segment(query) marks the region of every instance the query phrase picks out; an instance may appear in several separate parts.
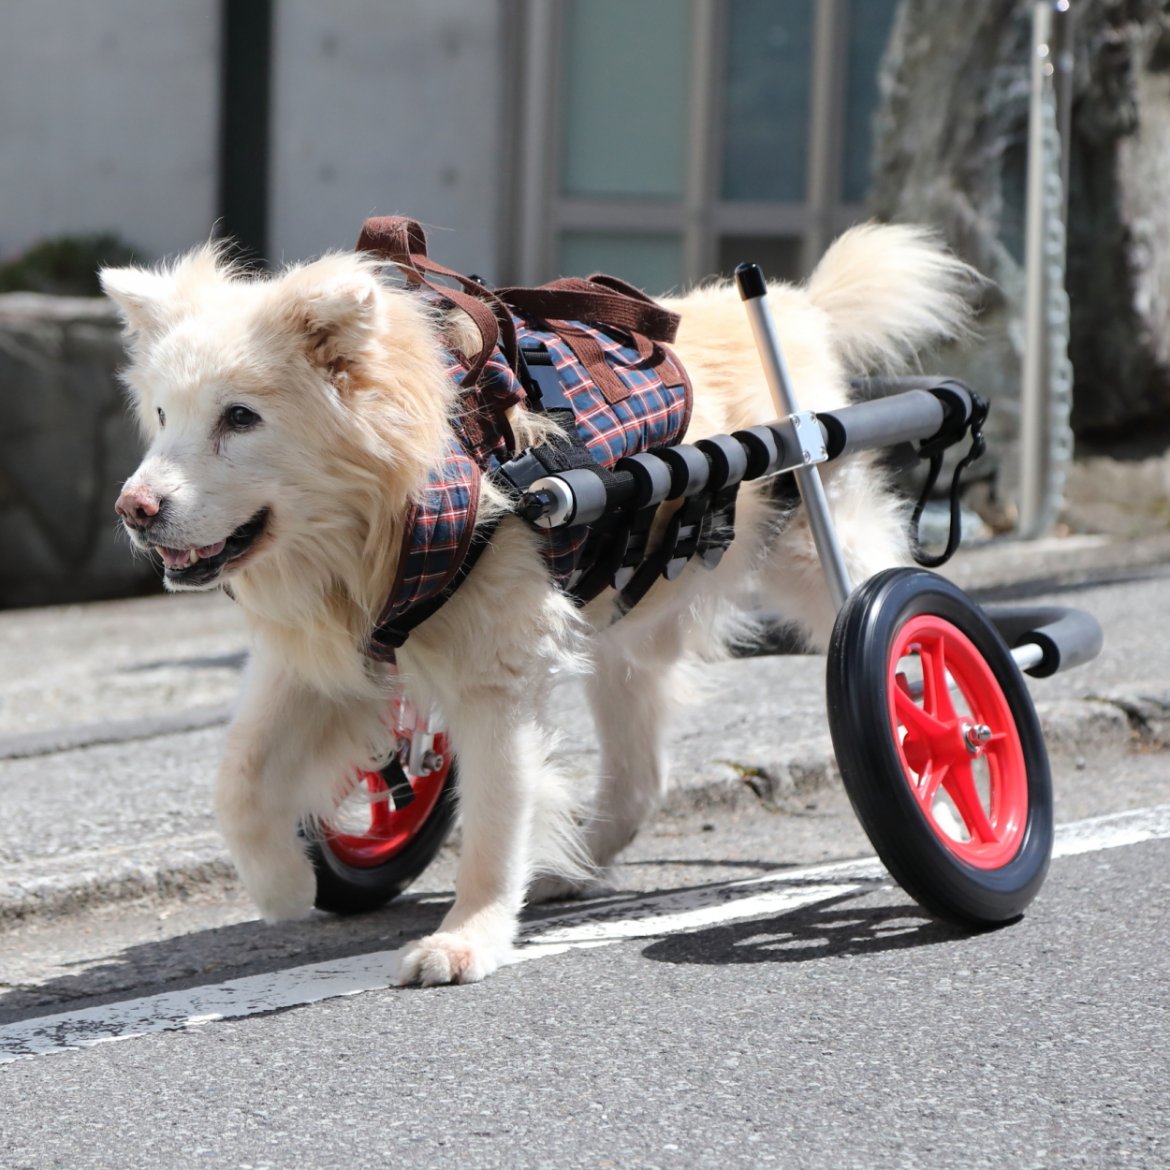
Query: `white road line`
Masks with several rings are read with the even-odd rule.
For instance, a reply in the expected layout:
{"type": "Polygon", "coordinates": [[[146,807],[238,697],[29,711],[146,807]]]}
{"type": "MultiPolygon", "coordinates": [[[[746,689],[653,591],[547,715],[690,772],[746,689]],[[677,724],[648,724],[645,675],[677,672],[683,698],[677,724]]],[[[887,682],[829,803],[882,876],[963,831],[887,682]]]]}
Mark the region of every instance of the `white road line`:
{"type": "MultiPolygon", "coordinates": [[[[399,952],[383,951],[69,1012],[26,1020],[0,1027],[0,1065],[27,1058],[283,1009],[390,987],[399,952]]],[[[806,867],[653,897],[588,906],[525,927],[515,959],[522,962],[576,949],[604,946],[628,939],[655,937],[789,911],[889,880],[878,860],[871,858],[806,867]]],[[[1127,846],[1151,840],[1170,838],[1170,804],[1143,810],[1090,819],[1058,828],[1054,858],[1127,846]]]]}

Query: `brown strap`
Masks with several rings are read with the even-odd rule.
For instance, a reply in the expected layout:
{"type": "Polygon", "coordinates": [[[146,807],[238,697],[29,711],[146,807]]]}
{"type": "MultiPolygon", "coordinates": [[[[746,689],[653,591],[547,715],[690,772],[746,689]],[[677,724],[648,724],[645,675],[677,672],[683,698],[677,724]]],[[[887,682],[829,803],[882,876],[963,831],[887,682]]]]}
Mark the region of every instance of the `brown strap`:
{"type": "Polygon", "coordinates": [[[357,241],[357,249],[384,257],[403,269],[408,283],[414,287],[423,285],[445,298],[469,316],[481,337],[481,348],[477,354],[469,356],[469,369],[462,382],[465,387],[476,383],[497,343],[501,345],[510,364],[515,368],[517,348],[515,326],[508,308],[500,302],[497,296],[480,283],[435,262],[428,257],[425,232],[416,220],[400,216],[368,218],[357,241]],[[457,282],[461,290],[435,284],[428,274],[457,282]]]}
{"type": "Polygon", "coordinates": [[[422,280],[412,262],[413,257],[427,257],[427,249],[425,233],[418,221],[402,216],[369,217],[364,223],[355,250],[377,254],[404,265],[408,281],[416,287],[422,280]]]}
{"type": "Polygon", "coordinates": [[[504,302],[521,313],[547,321],[577,320],[611,326],[658,341],[674,341],[679,321],[678,315],[657,304],[639,290],[612,277],[595,276],[588,279],[566,278],[538,288],[508,288],[497,290],[496,295],[504,302]]]}
{"type": "Polygon", "coordinates": [[[462,381],[463,386],[475,385],[496,345],[500,344],[510,365],[516,370],[518,361],[516,330],[510,310],[545,321],[561,323],[557,331],[587,370],[607,401],[613,405],[629,396],[630,390],[612,370],[599,343],[586,331],[574,329],[565,322],[584,321],[630,333],[641,362],[670,376],[676,373],[673,361],[657,343],[674,341],[680,316],[662,307],[633,285],[608,275],[596,274],[587,279],[565,278],[537,288],[508,288],[492,291],[479,282],[436,263],[428,257],[425,233],[418,221],[400,215],[367,219],[358,240],[357,248],[386,258],[402,268],[409,284],[416,287],[424,285],[469,315],[481,337],[481,348],[477,355],[468,355],[469,369],[462,381]],[[429,275],[458,283],[459,289],[434,284],[429,275]]]}
{"type": "Polygon", "coordinates": [[[607,402],[612,405],[627,398],[632,391],[620,379],[606,360],[604,349],[590,333],[562,323],[557,330],[558,335],[570,349],[588,373],[607,402]]]}

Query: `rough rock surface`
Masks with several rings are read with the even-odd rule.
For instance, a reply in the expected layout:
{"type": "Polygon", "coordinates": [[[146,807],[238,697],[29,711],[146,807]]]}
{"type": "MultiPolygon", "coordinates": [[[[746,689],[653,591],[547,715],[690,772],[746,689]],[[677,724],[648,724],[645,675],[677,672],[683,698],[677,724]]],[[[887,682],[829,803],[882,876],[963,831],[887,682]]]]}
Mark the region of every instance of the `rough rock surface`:
{"type": "MultiPolygon", "coordinates": [[[[1075,381],[1072,422],[1078,441],[1117,444],[1170,429],[1170,234],[1166,229],[1166,193],[1170,186],[1170,14],[1157,0],[1077,0],[1070,165],[1067,285],[1071,304],[1071,352],[1075,381]]],[[[874,212],[881,217],[937,224],[955,249],[991,278],[979,347],[966,357],[947,358],[944,364],[994,398],[993,436],[1014,437],[1017,429],[1024,284],[1022,266],[1032,2],[1028,0],[967,0],[962,4],[903,0],[882,70],[883,101],[876,140],[874,212]]]]}
{"type": "Polygon", "coordinates": [[[144,560],[131,556],[126,542],[118,537],[113,506],[119,486],[138,462],[139,443],[115,372],[123,359],[118,324],[112,309],[104,301],[25,294],[0,295],[0,607],[50,604],[130,595],[157,587],[157,573],[144,560]]]}

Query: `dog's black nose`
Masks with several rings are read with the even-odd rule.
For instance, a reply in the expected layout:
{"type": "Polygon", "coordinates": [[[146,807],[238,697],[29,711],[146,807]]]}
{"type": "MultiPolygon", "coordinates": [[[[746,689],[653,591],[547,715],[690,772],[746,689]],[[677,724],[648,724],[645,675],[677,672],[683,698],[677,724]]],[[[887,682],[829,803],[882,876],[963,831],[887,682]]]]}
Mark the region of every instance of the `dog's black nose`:
{"type": "Polygon", "coordinates": [[[141,530],[147,530],[157,522],[166,502],[148,488],[141,487],[124,488],[115,505],[116,511],[127,526],[141,530]]]}

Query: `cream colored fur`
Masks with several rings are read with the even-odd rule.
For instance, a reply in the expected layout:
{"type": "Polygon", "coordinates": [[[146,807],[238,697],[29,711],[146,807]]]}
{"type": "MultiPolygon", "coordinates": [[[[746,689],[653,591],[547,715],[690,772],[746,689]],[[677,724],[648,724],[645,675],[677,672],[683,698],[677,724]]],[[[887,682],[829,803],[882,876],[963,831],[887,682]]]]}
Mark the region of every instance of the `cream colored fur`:
{"type": "MultiPolygon", "coordinates": [[[[217,781],[216,810],[242,880],[267,919],[306,915],[313,904],[314,876],[296,829],[307,818],[329,816],[351,767],[381,756],[388,680],[361,649],[393,577],[404,512],[443,449],[454,400],[440,357],[445,334],[466,325],[436,318],[412,293],[386,285],[369,259],[340,253],[266,279],[248,279],[206,247],[161,270],[107,269],[102,282],[125,318],[132,359],[126,375],[149,448],[124,490],[167,497],[166,523],[148,542],[183,549],[212,545],[267,507],[270,523],[256,551],[225,571],[224,581],[251,621],[256,645],[217,781]],[[237,403],[257,413],[261,422],[242,433],[224,433],[220,420],[237,403]]],[[[741,490],[737,541],[714,572],[693,564],[674,582],[660,581],[629,617],[614,625],[610,594],[580,612],[548,582],[535,532],[507,517],[474,572],[450,602],[412,634],[398,660],[412,698],[440,708],[459,758],[462,853],[454,903],[436,932],[403,950],[399,979],[424,984],[480,980],[508,959],[525,892],[566,893],[613,859],[655,807],[666,785],[664,731],[687,657],[716,648],[750,590],[757,590],[822,645],[834,620],[800,508],[783,524],[758,484],[741,490]],[[552,667],[585,669],[603,750],[598,808],[577,834],[569,792],[550,761],[540,702],[552,667]]],[[[846,403],[850,375],[899,367],[924,345],[961,333],[968,318],[962,291],[971,274],[920,231],[905,227],[865,227],[846,234],[831,248],[805,289],[776,285],[770,300],[802,409],[826,409],[846,403]]],[[[696,389],[691,439],[765,422],[774,414],[743,308],[733,288],[711,285],[669,303],[683,317],[676,347],[696,389]]],[[[868,459],[830,469],[826,486],[854,580],[907,558],[902,516],[868,459]]],[[[506,506],[489,488],[484,517],[506,506]]]]}

